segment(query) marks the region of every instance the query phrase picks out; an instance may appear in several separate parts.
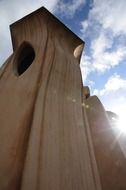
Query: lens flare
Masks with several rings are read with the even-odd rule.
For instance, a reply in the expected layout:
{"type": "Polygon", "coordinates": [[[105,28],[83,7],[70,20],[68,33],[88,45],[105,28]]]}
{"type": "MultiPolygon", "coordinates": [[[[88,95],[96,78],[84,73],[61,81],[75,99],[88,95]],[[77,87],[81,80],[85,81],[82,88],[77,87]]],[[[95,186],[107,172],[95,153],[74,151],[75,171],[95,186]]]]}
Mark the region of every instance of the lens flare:
{"type": "Polygon", "coordinates": [[[121,113],[117,121],[116,122],[116,127],[122,132],[120,133],[125,133],[126,135],[126,116],[125,116],[122,114],[121,113]]]}

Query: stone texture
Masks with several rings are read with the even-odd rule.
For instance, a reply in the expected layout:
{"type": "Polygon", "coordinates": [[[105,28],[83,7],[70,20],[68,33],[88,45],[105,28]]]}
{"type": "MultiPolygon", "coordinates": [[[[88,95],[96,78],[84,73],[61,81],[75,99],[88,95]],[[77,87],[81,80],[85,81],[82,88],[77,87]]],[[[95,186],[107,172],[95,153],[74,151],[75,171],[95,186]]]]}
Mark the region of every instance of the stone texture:
{"type": "Polygon", "coordinates": [[[81,92],[82,82],[79,62],[84,42],[76,36],[44,8],[42,8],[29,15],[10,26],[14,52],[5,64],[4,68],[1,69],[0,90],[0,124],[1,122],[0,132],[0,190],[15,190],[19,189],[24,190],[35,190],[39,189],[48,190],[91,190],[96,190],[92,169],[90,162],[90,157],[83,119],[81,92]],[[35,59],[28,69],[19,76],[17,70],[18,65],[24,58],[29,44],[35,50],[35,59]],[[27,47],[23,54],[21,54],[23,48],[27,47]]]}

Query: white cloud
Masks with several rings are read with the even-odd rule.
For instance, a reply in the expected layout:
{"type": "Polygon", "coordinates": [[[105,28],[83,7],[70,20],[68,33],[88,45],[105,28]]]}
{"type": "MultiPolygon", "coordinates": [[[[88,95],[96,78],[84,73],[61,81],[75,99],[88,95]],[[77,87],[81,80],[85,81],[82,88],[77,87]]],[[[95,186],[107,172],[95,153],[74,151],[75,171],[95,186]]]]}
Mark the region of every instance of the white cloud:
{"type": "Polygon", "coordinates": [[[101,32],[98,37],[93,40],[92,39],[91,46],[91,50],[93,54],[93,56],[94,58],[98,56],[100,54],[104,52],[104,51],[112,46],[112,40],[109,36],[104,33],[104,31],[101,31],[101,32]]]}
{"type": "Polygon", "coordinates": [[[62,1],[61,0],[57,6],[57,12],[63,15],[63,16],[72,17],[73,17],[73,16],[76,12],[77,11],[82,8],[83,4],[84,6],[86,2],[86,0],[71,0],[73,1],[68,1],[67,3],[62,1]]]}
{"type": "Polygon", "coordinates": [[[113,39],[102,32],[101,33],[97,38],[96,38],[92,40],[91,45],[90,52],[90,56],[88,55],[89,56],[83,54],[81,61],[81,68],[83,80],[83,83],[88,83],[88,79],[87,79],[90,73],[91,74],[93,72],[104,73],[114,67],[118,65],[123,61],[126,59],[126,46],[124,46],[120,44],[112,49],[113,43],[113,39]]]}
{"type": "Polygon", "coordinates": [[[81,30],[82,33],[85,34],[85,32],[89,26],[89,24],[88,20],[85,20],[81,22],[82,29],[81,30]]]}
{"type": "Polygon", "coordinates": [[[122,79],[121,76],[115,73],[108,79],[108,80],[105,85],[103,89],[98,91],[98,90],[94,92],[98,94],[96,95],[102,96],[109,93],[113,92],[117,92],[119,90],[123,90],[125,89],[126,91],[126,79],[122,79]]]}
{"type": "Polygon", "coordinates": [[[94,3],[93,8],[90,14],[90,18],[92,19],[92,18],[96,20],[97,22],[101,24],[104,29],[111,29],[115,35],[119,35],[121,33],[126,34],[126,21],[125,23],[126,13],[125,9],[126,7],[126,1],[124,0],[105,0],[104,1],[98,0],[94,0],[94,3]]]}
{"type": "Polygon", "coordinates": [[[126,5],[126,1],[124,0],[119,0],[121,1],[115,0],[103,0],[105,1],[98,0],[94,0],[94,1],[91,6],[91,8],[88,15],[88,19],[83,21],[81,24],[82,28],[81,29],[82,35],[83,37],[89,39],[90,37],[91,45],[89,49],[88,56],[90,55],[90,59],[86,60],[84,58],[82,63],[84,67],[86,61],[86,67],[90,67],[91,69],[92,70],[88,70],[88,76],[91,72],[95,72],[104,73],[114,67],[122,63],[126,58],[126,22],[125,23],[126,13],[125,9],[126,5]]]}
{"type": "Polygon", "coordinates": [[[100,90],[96,89],[94,90],[93,94],[98,95],[101,100],[105,107],[105,108],[118,114],[119,115],[124,111],[126,111],[126,79],[122,78],[121,77],[121,76],[117,74],[113,74],[108,80],[104,86],[104,88],[100,90]]]}
{"type": "Polygon", "coordinates": [[[105,71],[110,69],[115,66],[121,63],[121,61],[123,61],[126,57],[126,47],[118,47],[118,48],[112,51],[113,52],[106,51],[100,52],[96,57],[97,50],[93,52],[92,58],[93,60],[93,65],[92,65],[96,71],[102,72],[106,72],[105,71]]]}
{"type": "Polygon", "coordinates": [[[115,75],[111,76],[105,85],[105,90],[108,91],[116,91],[122,88],[125,88],[126,90],[126,80],[121,78],[120,75],[114,74],[115,75]]]}
{"type": "Polygon", "coordinates": [[[116,36],[121,34],[126,35],[126,21],[125,23],[126,13],[125,9],[126,5],[126,1],[124,0],[119,0],[121,1],[115,0],[103,0],[105,1],[98,0],[94,0],[91,6],[91,8],[89,12],[87,21],[82,21],[81,26],[82,24],[82,31],[85,32],[87,31],[83,29],[87,29],[87,27],[85,28],[85,25],[91,27],[92,27],[93,31],[93,32],[98,29],[99,29],[99,27],[103,29],[104,30],[109,30],[114,34],[112,35],[116,36]],[[84,24],[87,22],[89,24],[84,24]]]}

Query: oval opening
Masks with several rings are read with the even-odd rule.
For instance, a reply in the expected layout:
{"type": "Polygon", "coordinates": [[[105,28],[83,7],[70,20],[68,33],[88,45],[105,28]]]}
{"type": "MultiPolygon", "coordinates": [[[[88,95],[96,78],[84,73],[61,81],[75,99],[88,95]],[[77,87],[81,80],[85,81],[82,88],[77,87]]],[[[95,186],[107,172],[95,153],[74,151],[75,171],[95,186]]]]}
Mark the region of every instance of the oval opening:
{"type": "Polygon", "coordinates": [[[16,69],[16,74],[19,75],[23,74],[30,66],[33,62],[33,61],[35,58],[35,52],[33,48],[29,43],[25,42],[19,47],[19,48],[17,53],[15,65],[16,69]]]}

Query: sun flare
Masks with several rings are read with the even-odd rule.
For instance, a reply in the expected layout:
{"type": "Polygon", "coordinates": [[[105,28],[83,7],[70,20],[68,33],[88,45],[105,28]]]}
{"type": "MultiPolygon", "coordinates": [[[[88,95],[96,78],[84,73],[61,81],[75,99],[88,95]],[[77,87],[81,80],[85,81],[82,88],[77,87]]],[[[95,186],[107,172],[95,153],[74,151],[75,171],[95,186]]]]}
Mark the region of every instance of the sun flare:
{"type": "Polygon", "coordinates": [[[110,123],[113,125],[111,126],[115,128],[112,129],[116,128],[114,129],[120,133],[118,134],[121,134],[126,135],[126,120],[125,109],[119,109],[118,107],[118,113],[117,111],[115,112],[108,111],[108,113],[107,111],[110,121],[110,123]]]}
{"type": "Polygon", "coordinates": [[[120,133],[125,133],[126,135],[126,116],[125,116],[122,114],[120,114],[118,120],[117,118],[116,127],[122,132],[120,133]]]}

